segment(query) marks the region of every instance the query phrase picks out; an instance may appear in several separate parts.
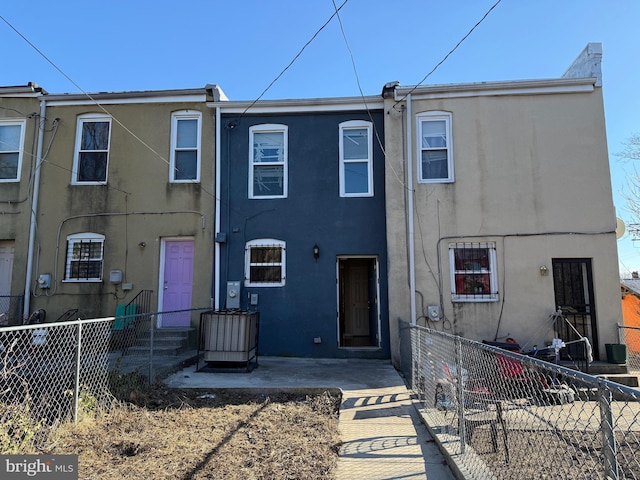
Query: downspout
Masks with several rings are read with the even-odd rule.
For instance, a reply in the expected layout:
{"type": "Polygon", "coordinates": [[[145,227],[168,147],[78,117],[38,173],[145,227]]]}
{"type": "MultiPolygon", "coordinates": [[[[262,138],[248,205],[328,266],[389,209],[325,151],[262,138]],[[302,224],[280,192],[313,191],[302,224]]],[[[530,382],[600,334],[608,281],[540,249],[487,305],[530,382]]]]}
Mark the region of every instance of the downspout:
{"type": "Polygon", "coordinates": [[[411,323],[415,325],[417,320],[415,291],[416,293],[415,264],[415,251],[414,228],[414,194],[413,171],[413,138],[412,134],[413,130],[411,99],[411,94],[406,95],[407,131],[407,179],[409,196],[408,201],[408,227],[409,259],[409,276],[410,298],[411,323]]]}
{"type": "Polygon", "coordinates": [[[216,126],[215,139],[215,167],[216,171],[215,186],[215,220],[214,259],[214,292],[213,300],[215,309],[219,309],[220,305],[219,291],[220,273],[220,244],[217,240],[221,224],[220,218],[221,204],[220,198],[221,178],[220,168],[221,162],[221,138],[220,140],[221,131],[220,124],[221,120],[220,107],[216,105],[215,110],[215,122],[216,126]]]}
{"type": "Polygon", "coordinates": [[[34,252],[35,248],[35,242],[37,218],[37,210],[40,186],[40,178],[42,159],[42,153],[44,140],[46,105],[46,101],[41,99],[40,104],[39,129],[36,156],[36,168],[34,173],[32,205],[31,209],[28,253],[25,277],[24,299],[23,306],[23,318],[28,320],[30,307],[30,298],[34,252]]]}

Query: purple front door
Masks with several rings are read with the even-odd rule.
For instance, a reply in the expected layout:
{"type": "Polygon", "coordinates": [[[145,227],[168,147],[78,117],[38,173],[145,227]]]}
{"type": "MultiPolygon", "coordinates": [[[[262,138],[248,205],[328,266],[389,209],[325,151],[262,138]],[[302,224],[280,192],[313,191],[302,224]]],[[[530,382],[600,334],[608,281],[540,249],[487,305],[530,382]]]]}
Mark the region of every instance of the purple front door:
{"type": "MultiPolygon", "coordinates": [[[[192,308],[192,290],[194,255],[194,242],[191,238],[186,240],[167,240],[164,244],[164,265],[162,306],[161,311],[167,312],[192,308]]],[[[177,312],[162,315],[160,325],[162,327],[190,327],[190,312],[177,312]]]]}

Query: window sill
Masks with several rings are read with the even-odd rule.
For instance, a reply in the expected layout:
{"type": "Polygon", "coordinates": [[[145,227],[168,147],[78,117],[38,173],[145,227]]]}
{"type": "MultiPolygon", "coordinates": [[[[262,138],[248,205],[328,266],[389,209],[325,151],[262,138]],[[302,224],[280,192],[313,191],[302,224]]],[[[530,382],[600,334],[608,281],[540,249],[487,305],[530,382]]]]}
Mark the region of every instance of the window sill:
{"type": "Polygon", "coordinates": [[[420,184],[426,184],[455,183],[455,179],[419,179],[418,182],[420,184]]]}
{"type": "Polygon", "coordinates": [[[62,279],[62,283],[103,283],[103,279],[64,279],[63,281],[62,279]]]}
{"type": "Polygon", "coordinates": [[[463,303],[479,303],[496,302],[500,300],[498,294],[488,295],[458,295],[452,294],[452,302],[463,303]]]}

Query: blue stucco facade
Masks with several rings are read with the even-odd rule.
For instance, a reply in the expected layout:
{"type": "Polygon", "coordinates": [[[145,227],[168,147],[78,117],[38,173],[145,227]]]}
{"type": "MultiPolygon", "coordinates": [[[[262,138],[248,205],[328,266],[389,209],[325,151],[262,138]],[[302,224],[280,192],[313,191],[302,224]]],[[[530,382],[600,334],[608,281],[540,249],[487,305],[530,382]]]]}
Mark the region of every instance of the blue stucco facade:
{"type": "Polygon", "coordinates": [[[217,239],[220,251],[218,291],[223,309],[228,281],[242,281],[240,308],[258,310],[260,314],[259,355],[318,357],[390,358],[387,293],[387,267],[384,184],[385,166],[383,151],[376,137],[383,139],[383,111],[354,111],[260,114],[222,114],[220,126],[220,234],[217,239]],[[250,198],[250,127],[267,124],[286,125],[288,139],[287,188],[286,198],[250,198]],[[350,121],[370,122],[374,126],[372,139],[373,169],[373,195],[365,197],[340,197],[340,124],[350,121]],[[247,286],[245,248],[248,242],[259,239],[273,239],[286,243],[284,286],[271,287],[247,286]],[[369,271],[367,285],[360,289],[369,295],[370,320],[359,340],[348,339],[343,329],[345,320],[339,312],[347,308],[344,288],[357,289],[340,280],[343,270],[359,266],[369,271]],[[257,294],[257,305],[250,305],[251,294],[257,294]],[[313,247],[318,246],[319,256],[314,258],[313,247]]]}

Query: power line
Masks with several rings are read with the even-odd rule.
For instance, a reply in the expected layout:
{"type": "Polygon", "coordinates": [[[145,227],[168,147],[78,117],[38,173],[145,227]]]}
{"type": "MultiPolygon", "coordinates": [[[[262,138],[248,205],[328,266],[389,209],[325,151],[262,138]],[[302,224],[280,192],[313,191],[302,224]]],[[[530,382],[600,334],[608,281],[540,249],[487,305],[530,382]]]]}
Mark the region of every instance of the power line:
{"type": "Polygon", "coordinates": [[[266,93],[298,59],[306,48],[312,43],[319,34],[331,21],[346,4],[349,0],[344,0],[344,2],[339,6],[329,18],[313,35],[305,44],[289,63],[269,84],[255,100],[247,107],[245,109],[240,116],[237,121],[239,121],[243,118],[247,111],[253,107],[266,93]]]}
{"type": "MultiPolygon", "coordinates": [[[[106,114],[110,116],[117,124],[167,165],[170,166],[170,161],[154,149],[120,121],[117,117],[112,114],[101,104],[87,92],[83,89],[68,75],[50,59],[25,36],[19,31],[6,19],[0,14],[0,19],[5,23],[19,36],[52,66],[72,84],[106,114]]],[[[206,193],[215,199],[215,195],[207,190],[201,183],[200,185],[201,189],[206,193]]]]}
{"type": "Polygon", "coordinates": [[[339,24],[342,35],[351,60],[352,65],[356,80],[357,86],[367,113],[372,124],[376,140],[382,152],[385,163],[390,169],[393,172],[396,179],[402,186],[406,188],[405,184],[391,164],[386,161],[387,157],[385,148],[380,137],[380,135],[369,108],[364,94],[361,85],[353,53],[349,45],[340,15],[339,14],[339,9],[336,5],[335,0],[332,1],[339,24]]]}
{"type": "Polygon", "coordinates": [[[406,99],[408,95],[414,92],[419,86],[423,84],[426,79],[430,76],[447,60],[449,56],[455,52],[458,48],[471,34],[488,16],[497,6],[503,0],[497,0],[487,11],[479,21],[468,31],[448,53],[433,67],[431,71],[426,74],[420,81],[417,85],[416,85],[406,94],[391,107],[394,109],[400,103],[406,99]]]}

